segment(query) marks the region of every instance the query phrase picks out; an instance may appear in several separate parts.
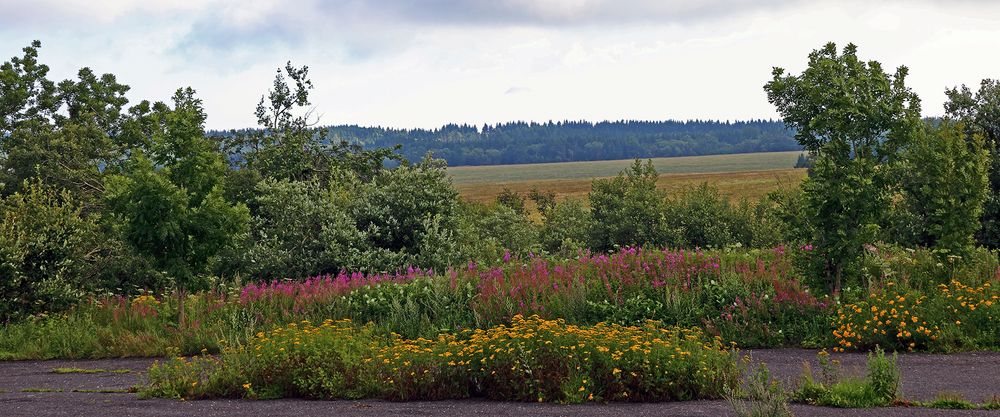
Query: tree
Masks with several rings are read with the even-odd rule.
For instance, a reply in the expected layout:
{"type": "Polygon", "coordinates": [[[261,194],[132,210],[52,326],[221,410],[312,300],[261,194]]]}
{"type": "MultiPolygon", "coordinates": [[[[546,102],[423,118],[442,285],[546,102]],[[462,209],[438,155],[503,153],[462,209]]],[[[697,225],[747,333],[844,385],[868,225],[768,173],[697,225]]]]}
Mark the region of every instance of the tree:
{"type": "Polygon", "coordinates": [[[905,160],[901,183],[904,209],[910,214],[912,223],[917,227],[916,244],[934,248],[944,255],[967,256],[974,247],[974,233],[980,228],[979,220],[988,191],[988,154],[984,148],[984,140],[980,134],[966,135],[963,124],[946,121],[936,127],[928,126],[919,134],[904,154],[905,160]]]}
{"type": "Polygon", "coordinates": [[[594,180],[589,198],[593,220],[593,242],[599,250],[606,250],[624,246],[656,245],[677,244],[677,235],[668,228],[665,213],[665,192],[656,188],[658,174],[649,159],[644,165],[638,158],[630,168],[613,178],[594,180]]]}
{"type": "Polygon", "coordinates": [[[180,302],[180,325],[184,325],[183,293],[194,285],[196,277],[205,271],[211,259],[230,243],[233,237],[245,229],[248,217],[247,209],[241,205],[232,205],[224,200],[221,180],[227,168],[213,143],[205,138],[203,128],[205,117],[200,100],[195,98],[193,89],[178,89],[173,98],[174,109],[158,103],[153,117],[158,127],[149,139],[152,154],[148,157],[140,150],[135,151],[120,174],[110,175],[105,179],[107,204],[122,229],[126,240],[137,252],[150,258],[153,264],[175,281],[180,302]]]}
{"type": "Polygon", "coordinates": [[[30,46],[23,48],[23,57],[15,57],[0,66],[0,171],[0,193],[14,193],[25,180],[38,178],[50,185],[69,190],[85,204],[99,196],[102,190],[101,177],[104,169],[120,160],[122,127],[127,118],[122,109],[128,102],[124,95],[130,87],[118,83],[114,75],[106,74],[99,76],[87,67],[78,71],[77,80],[66,80],[56,83],[47,78],[49,68],[38,61],[38,53],[41,43],[35,40],[30,46]]]}
{"type": "Polygon", "coordinates": [[[68,307],[80,299],[86,290],[93,289],[93,277],[97,275],[95,258],[99,256],[99,243],[98,226],[92,219],[83,215],[79,204],[69,192],[56,190],[36,180],[22,185],[21,190],[0,200],[0,322],[40,312],[54,312],[68,307]]]}
{"type": "Polygon", "coordinates": [[[990,248],[1000,248],[1000,156],[1000,97],[1000,80],[984,79],[975,95],[966,85],[945,90],[949,100],[945,103],[946,115],[963,123],[968,135],[980,134],[983,138],[984,146],[991,156],[989,163],[989,192],[980,221],[982,225],[977,234],[977,241],[990,248]]]}
{"type": "Polygon", "coordinates": [[[264,178],[295,181],[316,180],[324,184],[338,175],[338,170],[345,169],[353,172],[363,180],[369,180],[382,170],[384,160],[400,160],[395,152],[398,147],[365,150],[359,145],[343,140],[331,139],[326,129],[317,129],[318,117],[314,117],[314,109],[304,110],[310,104],[309,93],[314,87],[308,76],[308,66],[295,67],[289,61],[283,69],[278,69],[271,89],[262,97],[254,112],[261,129],[236,132],[224,137],[222,145],[229,157],[240,169],[231,174],[242,178],[237,180],[250,185],[264,178]]]}
{"type": "Polygon", "coordinates": [[[783,68],[773,68],[773,79],[764,86],[770,102],[775,105],[787,126],[796,130],[795,138],[814,158],[813,171],[803,185],[810,217],[815,230],[816,253],[824,257],[827,280],[834,294],[840,291],[844,269],[861,255],[862,244],[875,240],[890,200],[890,178],[886,166],[897,159],[899,149],[907,143],[921,124],[919,98],[904,83],[909,70],[903,65],[892,75],[885,73],[877,61],[862,62],[857,55],[857,47],[849,43],[840,54],[833,42],[821,48],[810,53],[807,68],[799,75],[788,75],[783,68]]]}

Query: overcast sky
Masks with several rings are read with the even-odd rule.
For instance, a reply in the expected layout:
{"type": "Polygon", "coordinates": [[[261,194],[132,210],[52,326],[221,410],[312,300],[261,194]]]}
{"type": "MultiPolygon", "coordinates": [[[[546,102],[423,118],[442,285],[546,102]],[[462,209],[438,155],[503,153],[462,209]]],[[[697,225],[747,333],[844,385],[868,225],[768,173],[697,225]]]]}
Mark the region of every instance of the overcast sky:
{"type": "Polygon", "coordinates": [[[316,88],[311,99],[324,124],[353,124],[404,127],[435,127],[448,122],[481,124],[512,120],[701,119],[740,119],[777,117],[762,89],[774,65],[800,72],[810,51],[829,41],[858,44],[862,58],[881,61],[887,69],[906,64],[910,69],[909,85],[922,97],[924,115],[941,115],[945,87],[1000,76],[1000,2],[967,0],[946,1],[642,0],[342,0],[318,1],[238,0],[0,0],[0,56],[5,62],[33,39],[42,40],[41,59],[51,67],[53,79],[71,78],[80,66],[116,74],[120,81],[131,86],[130,100],[166,100],[177,87],[193,86],[205,102],[210,129],[254,126],[253,107],[270,84],[275,70],[287,61],[308,66],[316,88]]]}

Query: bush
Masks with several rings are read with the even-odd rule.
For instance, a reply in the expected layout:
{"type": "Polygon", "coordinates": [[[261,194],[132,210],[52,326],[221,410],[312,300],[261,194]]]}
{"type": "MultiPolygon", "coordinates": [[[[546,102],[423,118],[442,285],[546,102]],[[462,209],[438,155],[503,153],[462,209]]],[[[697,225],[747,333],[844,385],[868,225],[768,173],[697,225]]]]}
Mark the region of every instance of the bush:
{"type": "Polygon", "coordinates": [[[404,400],[462,398],[472,395],[501,400],[576,402],[593,401],[657,401],[719,398],[727,387],[734,386],[740,371],[735,352],[727,351],[719,339],[707,339],[697,330],[661,328],[653,322],[637,328],[601,324],[591,327],[570,326],[559,320],[516,317],[511,325],[453,335],[444,334],[433,340],[377,337],[368,326],[358,327],[345,320],[328,320],[317,326],[304,321],[259,334],[246,346],[224,352],[218,359],[204,357],[191,359],[177,358],[154,366],[149,375],[150,384],[142,390],[142,395],[190,398],[227,397],[296,397],[328,399],[378,397],[404,400]]]}
{"type": "Polygon", "coordinates": [[[788,407],[788,399],[779,381],[772,380],[768,368],[763,363],[758,366],[757,370],[749,375],[742,391],[731,389],[727,391],[726,399],[733,408],[737,417],[793,417],[788,407]]]}
{"type": "Polygon", "coordinates": [[[465,204],[461,211],[460,218],[461,225],[464,235],[462,240],[467,251],[474,256],[457,261],[480,261],[490,263],[497,263],[505,252],[526,256],[530,253],[537,253],[542,249],[538,244],[538,229],[528,218],[526,214],[520,213],[502,204],[485,205],[473,203],[465,204]]]}
{"type": "Polygon", "coordinates": [[[679,230],[681,234],[680,244],[684,247],[724,247],[737,242],[732,233],[736,226],[745,227],[749,224],[736,225],[733,221],[732,211],[728,202],[719,194],[717,189],[703,182],[700,186],[687,189],[669,199],[667,203],[666,214],[669,228],[679,230]]]}
{"type": "Polygon", "coordinates": [[[848,408],[866,408],[890,406],[897,398],[900,381],[900,376],[897,364],[897,358],[894,353],[891,359],[885,357],[884,352],[880,349],[876,349],[875,354],[869,353],[867,362],[868,374],[864,379],[850,378],[831,380],[830,375],[838,373],[830,370],[831,364],[825,351],[820,352],[820,363],[824,370],[824,382],[819,382],[814,380],[812,373],[807,363],[804,370],[802,383],[792,396],[798,401],[814,405],[848,408]]]}
{"type": "Polygon", "coordinates": [[[590,247],[590,230],[592,226],[593,219],[590,211],[586,209],[580,201],[574,200],[565,200],[556,204],[546,212],[544,222],[540,231],[540,243],[545,250],[566,257],[571,257],[590,247]]]}
{"type": "Polygon", "coordinates": [[[665,211],[665,193],[656,187],[658,175],[650,160],[643,164],[637,159],[631,167],[614,178],[594,180],[589,198],[593,218],[592,231],[594,249],[603,251],[618,247],[652,245],[661,246],[678,245],[680,237],[678,231],[671,229],[665,211]]]}
{"type": "Polygon", "coordinates": [[[94,289],[93,279],[99,272],[95,267],[96,256],[99,252],[99,237],[97,224],[83,215],[81,207],[68,192],[55,190],[36,182],[24,184],[24,191],[15,193],[0,202],[0,277],[0,322],[15,320],[32,314],[64,310],[82,298],[87,291],[94,289]]]}
{"type": "Polygon", "coordinates": [[[227,261],[233,265],[230,273],[244,272],[254,279],[272,279],[290,277],[304,277],[318,274],[336,272],[355,263],[353,253],[364,249],[356,246],[362,241],[362,234],[355,228],[354,219],[349,215],[351,189],[350,185],[326,188],[312,181],[265,180],[256,185],[255,212],[251,219],[250,233],[244,238],[243,247],[235,254],[238,258],[227,261]]]}

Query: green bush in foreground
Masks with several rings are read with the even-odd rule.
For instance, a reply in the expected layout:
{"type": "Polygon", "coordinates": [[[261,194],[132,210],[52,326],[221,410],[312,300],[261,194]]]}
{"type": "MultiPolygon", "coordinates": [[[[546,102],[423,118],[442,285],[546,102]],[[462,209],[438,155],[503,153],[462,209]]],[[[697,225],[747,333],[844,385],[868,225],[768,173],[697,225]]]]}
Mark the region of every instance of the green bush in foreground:
{"type": "Polygon", "coordinates": [[[814,405],[848,408],[865,408],[889,406],[897,399],[900,381],[900,375],[897,365],[897,357],[895,352],[891,358],[887,358],[882,350],[877,348],[874,354],[868,354],[868,374],[865,379],[849,378],[839,379],[832,370],[836,365],[835,361],[831,363],[825,351],[820,352],[820,361],[825,381],[818,382],[814,380],[811,372],[807,366],[803,376],[802,386],[792,395],[795,400],[814,405]]]}
{"type": "Polygon", "coordinates": [[[737,383],[741,368],[735,351],[728,350],[718,338],[708,338],[697,330],[659,327],[654,321],[639,327],[600,324],[587,327],[568,325],[563,321],[516,316],[511,325],[440,336],[435,340],[379,336],[370,326],[358,326],[347,320],[328,320],[317,326],[305,321],[260,333],[244,347],[227,350],[217,357],[174,358],[165,363],[154,364],[149,373],[150,384],[140,393],[147,397],[200,398],[226,397],[267,398],[296,397],[320,399],[383,398],[397,400],[429,400],[474,397],[504,400],[577,403],[588,401],[662,401],[718,398],[737,383]]]}

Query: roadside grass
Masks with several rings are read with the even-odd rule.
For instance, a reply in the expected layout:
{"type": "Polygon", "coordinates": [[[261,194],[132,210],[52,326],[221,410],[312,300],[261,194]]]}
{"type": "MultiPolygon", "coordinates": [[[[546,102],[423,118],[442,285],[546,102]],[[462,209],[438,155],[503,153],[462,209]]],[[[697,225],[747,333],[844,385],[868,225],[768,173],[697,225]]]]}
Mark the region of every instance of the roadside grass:
{"type": "Polygon", "coordinates": [[[977,405],[965,399],[960,393],[950,392],[943,392],[938,394],[936,398],[932,401],[926,403],[923,405],[930,408],[945,409],[968,410],[979,408],[977,405]]]}
{"type": "Polygon", "coordinates": [[[900,375],[895,352],[891,357],[887,357],[881,349],[877,348],[875,352],[868,355],[868,373],[865,378],[843,377],[829,370],[837,366],[834,362],[830,362],[824,351],[820,353],[820,361],[823,372],[823,381],[816,381],[807,363],[804,367],[801,385],[792,395],[795,401],[812,405],[846,408],[869,408],[891,406],[898,398],[900,375]]]}
{"type": "Polygon", "coordinates": [[[129,393],[134,392],[133,390],[127,389],[74,389],[70,392],[79,393],[93,393],[106,394],[129,393]]]}
{"type": "Polygon", "coordinates": [[[25,388],[20,390],[20,392],[25,393],[59,393],[64,392],[64,389],[50,388],[31,387],[29,388],[25,388]]]}
{"type": "Polygon", "coordinates": [[[51,369],[51,372],[57,374],[97,374],[102,373],[125,374],[132,372],[130,369],[115,369],[111,370],[98,368],[94,369],[77,368],[69,367],[59,367],[51,369]]]}
{"type": "Polygon", "coordinates": [[[262,398],[352,399],[377,398],[403,401],[457,399],[477,397],[495,400],[570,403],[625,401],[676,401],[721,398],[726,389],[736,385],[742,372],[737,353],[717,337],[706,336],[701,330],[661,326],[653,321],[637,327],[608,324],[575,327],[562,320],[547,320],[534,316],[526,318],[517,315],[509,326],[442,335],[433,340],[381,336],[369,326],[357,326],[349,320],[328,320],[316,326],[306,321],[260,333],[244,347],[225,351],[219,356],[180,357],[154,364],[149,373],[149,385],[140,391],[140,397],[199,398],[262,398]]]}

